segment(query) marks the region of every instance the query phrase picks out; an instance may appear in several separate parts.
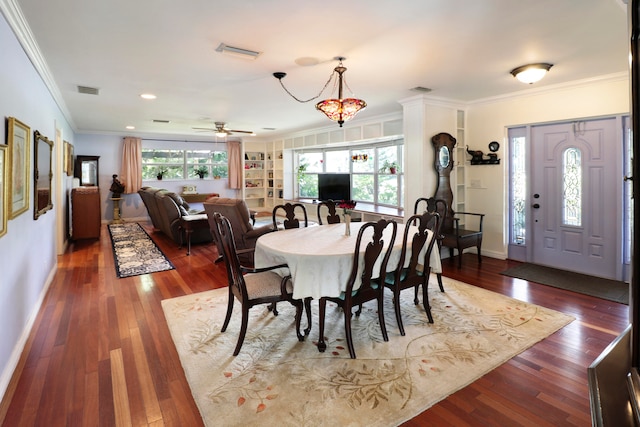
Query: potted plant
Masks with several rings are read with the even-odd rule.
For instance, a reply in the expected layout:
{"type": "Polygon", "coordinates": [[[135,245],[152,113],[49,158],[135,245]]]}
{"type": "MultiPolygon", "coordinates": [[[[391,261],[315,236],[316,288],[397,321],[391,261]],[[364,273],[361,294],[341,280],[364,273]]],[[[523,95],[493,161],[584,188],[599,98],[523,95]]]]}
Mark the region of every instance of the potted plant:
{"type": "Polygon", "coordinates": [[[303,176],[304,176],[304,172],[306,172],[308,165],[304,163],[302,163],[298,166],[297,173],[297,178],[299,183],[301,181],[303,176]]]}
{"type": "Polygon", "coordinates": [[[385,160],[382,167],[381,167],[380,171],[384,173],[384,172],[388,170],[390,174],[396,174],[396,173],[398,169],[398,165],[396,161],[391,161],[385,160]]]}
{"type": "Polygon", "coordinates": [[[157,178],[158,180],[162,180],[164,175],[167,173],[167,169],[161,167],[157,169],[157,178]]]}
{"type": "Polygon", "coordinates": [[[194,170],[194,174],[199,176],[200,179],[202,179],[208,175],[209,174],[209,170],[208,169],[206,166],[200,166],[194,170]]]}

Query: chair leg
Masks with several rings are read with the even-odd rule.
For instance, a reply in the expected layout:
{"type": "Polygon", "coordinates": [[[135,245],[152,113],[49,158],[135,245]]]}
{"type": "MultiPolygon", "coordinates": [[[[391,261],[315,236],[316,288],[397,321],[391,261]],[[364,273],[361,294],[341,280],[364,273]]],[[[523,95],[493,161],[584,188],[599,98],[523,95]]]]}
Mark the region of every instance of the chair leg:
{"type": "MultiPolygon", "coordinates": [[[[380,295],[378,299],[378,314],[380,326],[384,341],[389,341],[388,335],[387,333],[386,324],[384,316],[384,305],[383,307],[384,301],[382,295],[380,295]]],[[[384,287],[380,290],[384,292],[384,287]]],[[[399,301],[399,298],[396,299],[399,301]]],[[[399,308],[399,304],[398,302],[398,306],[399,308]]]]}
{"type": "Polygon", "coordinates": [[[235,298],[232,292],[230,286],[229,289],[229,295],[228,306],[226,316],[222,327],[221,332],[225,332],[230,320],[232,313],[234,305],[235,298]]]}
{"type": "MultiPolygon", "coordinates": [[[[400,296],[398,291],[397,293],[394,287],[394,308],[397,322],[400,333],[403,336],[405,336],[405,331],[403,325],[401,313],[400,308],[400,296]]],[[[418,304],[417,296],[418,290],[418,286],[414,288],[416,296],[414,302],[418,304]]]]}
{"type": "Polygon", "coordinates": [[[297,337],[300,342],[304,341],[305,337],[305,335],[301,333],[300,329],[301,327],[301,322],[303,307],[303,301],[301,300],[292,300],[292,304],[296,307],[295,324],[297,337]]]}
{"type": "MultiPolygon", "coordinates": [[[[442,274],[440,273],[436,273],[437,279],[438,284],[441,292],[445,292],[443,286],[442,278],[442,274]]],[[[416,292],[417,294],[417,291],[416,292]]]]}
{"type": "Polygon", "coordinates": [[[307,327],[304,331],[306,336],[308,336],[311,330],[312,326],[312,322],[311,317],[312,319],[311,306],[311,299],[313,299],[309,297],[304,299],[304,304],[307,317],[307,327]]]}
{"type": "Polygon", "coordinates": [[[478,263],[482,263],[481,252],[481,245],[482,241],[480,240],[479,239],[477,246],[477,251],[478,263]]]}
{"type": "Polygon", "coordinates": [[[324,325],[325,319],[326,303],[326,299],[320,299],[319,304],[319,337],[317,345],[319,352],[324,352],[327,346],[324,340],[324,325]]]}
{"type": "Polygon", "coordinates": [[[458,268],[460,269],[462,265],[462,256],[463,250],[459,244],[458,247],[458,268]]]}
{"type": "Polygon", "coordinates": [[[430,323],[434,323],[430,307],[428,295],[428,284],[426,283],[422,285],[423,289],[423,305],[427,315],[429,324],[430,323]]]}
{"type": "Polygon", "coordinates": [[[355,314],[357,318],[358,317],[359,317],[362,311],[362,304],[359,304],[359,307],[355,314]]]}
{"type": "Polygon", "coordinates": [[[237,344],[233,354],[233,356],[237,356],[242,346],[246,333],[248,322],[249,313],[249,309],[246,304],[243,304],[242,309],[242,322],[237,344]]]}
{"type": "Polygon", "coordinates": [[[278,316],[278,313],[275,301],[274,303],[269,304],[268,308],[267,306],[268,311],[272,311],[274,315],[274,316],[278,316]]]}
{"type": "Polygon", "coordinates": [[[351,309],[347,310],[343,310],[344,314],[345,334],[348,348],[350,356],[354,360],[356,357],[355,352],[353,344],[351,326],[351,309]]]}

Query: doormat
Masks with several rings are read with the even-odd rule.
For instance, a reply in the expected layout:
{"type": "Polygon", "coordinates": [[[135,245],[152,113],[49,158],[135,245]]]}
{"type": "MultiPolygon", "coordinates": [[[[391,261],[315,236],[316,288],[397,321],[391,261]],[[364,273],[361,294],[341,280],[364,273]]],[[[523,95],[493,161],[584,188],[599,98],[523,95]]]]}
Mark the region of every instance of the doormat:
{"type": "Polygon", "coordinates": [[[121,224],[110,224],[108,228],[111,238],[117,276],[121,278],[174,269],[173,265],[153,241],[142,227],[137,223],[123,223],[121,224]]]}
{"type": "Polygon", "coordinates": [[[625,282],[602,278],[528,263],[524,263],[505,270],[500,274],[533,282],[579,293],[629,305],[629,285],[625,282]]]}

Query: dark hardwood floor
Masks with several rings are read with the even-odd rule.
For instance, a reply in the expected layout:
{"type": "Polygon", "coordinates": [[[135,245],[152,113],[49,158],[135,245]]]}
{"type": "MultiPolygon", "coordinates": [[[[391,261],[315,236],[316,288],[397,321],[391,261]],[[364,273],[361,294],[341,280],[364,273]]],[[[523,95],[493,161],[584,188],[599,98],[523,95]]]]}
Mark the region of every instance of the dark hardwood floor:
{"type": "MultiPolygon", "coordinates": [[[[140,425],[193,426],[202,425],[165,322],[160,302],[164,299],[226,286],[225,264],[212,264],[218,256],[214,245],[194,245],[190,256],[168,239],[146,227],[156,242],[175,265],[175,270],[122,279],[116,278],[108,230],[103,225],[101,240],[74,242],[59,259],[58,271],[36,320],[18,367],[0,406],[0,421],[3,426],[89,426],[140,425]]],[[[474,254],[464,255],[462,270],[455,263],[443,262],[445,276],[573,315],[577,320],[403,425],[412,426],[590,426],[590,412],[586,369],[596,357],[628,324],[628,306],[503,276],[498,274],[516,262],[485,258],[479,267],[474,254]]]]}

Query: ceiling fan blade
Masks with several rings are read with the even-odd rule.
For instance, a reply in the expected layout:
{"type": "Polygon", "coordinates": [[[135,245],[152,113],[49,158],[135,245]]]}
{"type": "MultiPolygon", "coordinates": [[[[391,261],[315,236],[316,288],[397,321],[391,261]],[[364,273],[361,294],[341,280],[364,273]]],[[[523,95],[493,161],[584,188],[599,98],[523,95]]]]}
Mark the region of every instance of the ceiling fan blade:
{"type": "Polygon", "coordinates": [[[217,129],[213,128],[206,128],[194,127],[191,129],[195,130],[206,131],[217,131],[217,129]]]}
{"type": "Polygon", "coordinates": [[[254,132],[250,131],[238,130],[234,130],[224,129],[229,132],[243,133],[247,134],[251,134],[254,132]]]}

